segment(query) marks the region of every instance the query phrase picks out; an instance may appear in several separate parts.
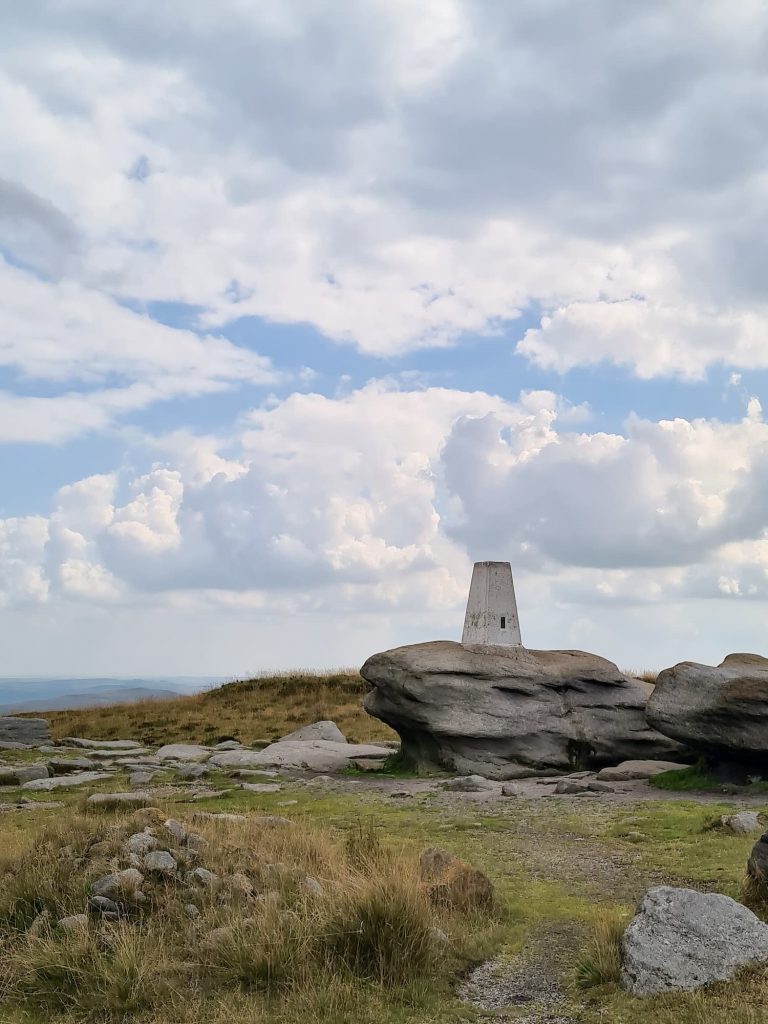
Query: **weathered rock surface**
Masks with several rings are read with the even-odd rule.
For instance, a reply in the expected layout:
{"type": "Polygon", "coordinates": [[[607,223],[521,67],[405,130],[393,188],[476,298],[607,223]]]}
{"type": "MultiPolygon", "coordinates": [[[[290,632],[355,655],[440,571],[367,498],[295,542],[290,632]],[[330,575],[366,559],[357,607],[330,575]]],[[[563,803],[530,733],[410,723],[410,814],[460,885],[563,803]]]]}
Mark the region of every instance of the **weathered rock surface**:
{"type": "Polygon", "coordinates": [[[223,768],[232,767],[255,767],[259,766],[296,768],[328,772],[338,771],[353,764],[357,758],[385,758],[391,755],[391,749],[367,744],[353,744],[319,740],[303,741],[278,741],[259,751],[245,750],[225,752],[212,755],[209,765],[223,768]]]}
{"type": "Polygon", "coordinates": [[[22,786],[26,783],[35,780],[48,778],[49,772],[47,765],[41,762],[30,764],[19,764],[0,767],[0,786],[22,786]]]}
{"type": "Polygon", "coordinates": [[[417,765],[435,765],[500,779],[516,778],[533,770],[599,767],[622,759],[667,757],[680,754],[681,746],[648,726],[645,717],[647,689],[621,673],[611,661],[580,651],[534,651],[519,647],[488,647],[440,641],[397,648],[368,658],[360,672],[372,688],[363,701],[367,712],[392,726],[401,736],[403,756],[417,765]]]}
{"type": "Polygon", "coordinates": [[[114,900],[134,896],[139,890],[144,880],[143,875],[137,870],[133,868],[128,868],[123,870],[100,877],[91,884],[90,890],[92,895],[104,897],[114,900]]]}
{"type": "Polygon", "coordinates": [[[768,925],[764,924],[748,909],[725,895],[664,886],[648,890],[622,938],[622,985],[635,996],[649,996],[668,991],[690,991],[713,982],[730,979],[741,968],[749,964],[768,962],[768,925]]]}
{"type": "Polygon", "coordinates": [[[483,792],[501,792],[500,784],[479,775],[471,775],[467,776],[461,776],[454,779],[447,780],[442,784],[442,788],[447,791],[472,793],[483,792]]]}
{"type": "Polygon", "coordinates": [[[207,760],[211,755],[211,749],[201,745],[193,744],[176,743],[165,745],[159,748],[155,755],[156,759],[161,761],[170,760],[174,760],[190,762],[202,762],[207,760]]]}
{"type": "Polygon", "coordinates": [[[54,789],[81,785],[107,779],[110,775],[105,772],[92,771],[48,778],[40,778],[24,783],[21,788],[25,790],[40,791],[49,791],[54,789]]]}
{"type": "Polygon", "coordinates": [[[86,771],[95,769],[99,767],[98,762],[93,759],[85,757],[79,757],[67,758],[58,757],[49,759],[48,764],[51,774],[57,775],[70,773],[76,771],[86,771]]]}
{"type": "Polygon", "coordinates": [[[716,667],[686,661],[661,672],[647,708],[648,721],[656,729],[719,762],[753,762],[763,768],[768,747],[768,659],[752,654],[730,654],[716,667]]]}
{"type": "Polygon", "coordinates": [[[152,798],[150,793],[143,791],[100,793],[90,795],[86,802],[91,805],[115,806],[120,805],[131,807],[137,807],[149,804],[152,798]]]}
{"type": "Polygon", "coordinates": [[[599,771],[596,777],[601,782],[621,782],[648,779],[668,771],[684,769],[689,766],[679,762],[653,760],[628,760],[614,766],[605,767],[599,771]]]}
{"type": "Polygon", "coordinates": [[[720,823],[722,827],[736,834],[743,835],[749,834],[757,831],[762,827],[758,813],[753,811],[745,810],[733,814],[721,816],[720,823]]]}
{"type": "Polygon", "coordinates": [[[19,718],[11,716],[1,716],[0,721],[0,741],[30,745],[37,745],[46,743],[50,741],[50,728],[48,720],[35,718],[19,718]]]}
{"type": "Polygon", "coordinates": [[[168,877],[173,876],[177,868],[177,862],[173,856],[166,851],[156,850],[146,854],[143,859],[143,864],[144,868],[148,873],[168,877]]]}
{"type": "Polygon", "coordinates": [[[322,740],[340,743],[347,743],[346,738],[336,724],[332,721],[324,720],[302,728],[286,735],[281,738],[280,742],[322,740]]]}
{"type": "Polygon", "coordinates": [[[142,746],[139,742],[131,740],[95,740],[87,738],[71,737],[66,737],[57,742],[62,746],[66,746],[98,750],[128,750],[133,751],[138,749],[142,746]]]}
{"type": "Polygon", "coordinates": [[[464,910],[489,908],[495,899],[493,885],[485,875],[448,851],[437,848],[431,848],[424,851],[420,857],[419,870],[420,880],[430,900],[436,904],[464,910]]]}

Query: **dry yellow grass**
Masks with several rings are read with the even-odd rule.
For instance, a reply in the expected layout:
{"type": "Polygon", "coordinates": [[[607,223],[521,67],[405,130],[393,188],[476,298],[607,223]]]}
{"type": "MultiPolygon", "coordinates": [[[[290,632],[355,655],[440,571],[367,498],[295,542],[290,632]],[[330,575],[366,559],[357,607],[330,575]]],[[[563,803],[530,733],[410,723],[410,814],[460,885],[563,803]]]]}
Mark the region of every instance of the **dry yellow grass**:
{"type": "Polygon", "coordinates": [[[365,684],[357,671],[351,669],[320,673],[294,671],[230,683],[200,694],[159,701],[148,701],[40,713],[50,721],[54,737],[75,736],[100,739],[131,738],[150,744],[174,742],[200,742],[213,743],[232,738],[247,744],[272,741],[302,726],[326,719],[335,721],[350,741],[361,742],[397,738],[389,728],[366,714],[362,707],[365,684]]]}

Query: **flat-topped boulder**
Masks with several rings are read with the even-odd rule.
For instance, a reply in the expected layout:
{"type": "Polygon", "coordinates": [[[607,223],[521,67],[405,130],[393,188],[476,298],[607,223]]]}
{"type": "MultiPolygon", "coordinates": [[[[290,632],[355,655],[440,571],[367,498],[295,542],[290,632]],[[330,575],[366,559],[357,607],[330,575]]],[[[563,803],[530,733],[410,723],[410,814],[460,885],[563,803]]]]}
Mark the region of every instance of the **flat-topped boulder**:
{"type": "Polygon", "coordinates": [[[690,662],[683,662],[661,672],[647,708],[648,721],[656,729],[709,757],[714,763],[725,767],[743,765],[746,772],[751,764],[765,771],[768,746],[768,659],[754,654],[730,654],[716,667],[690,662]]]}
{"type": "Polygon", "coordinates": [[[341,743],[347,743],[346,738],[336,724],[332,721],[324,720],[304,727],[292,732],[281,738],[280,742],[295,741],[305,741],[320,740],[341,743]]]}
{"type": "Polygon", "coordinates": [[[59,745],[73,747],[97,750],[132,751],[141,748],[142,744],[137,741],[122,739],[96,740],[88,738],[72,737],[65,737],[58,741],[59,745]]]}
{"type": "Polygon", "coordinates": [[[50,726],[47,720],[40,718],[23,718],[12,716],[0,716],[0,740],[4,743],[20,744],[34,746],[50,742],[50,726]]]}
{"type": "Polygon", "coordinates": [[[417,766],[436,766],[498,779],[515,778],[537,770],[600,767],[624,760],[681,758],[682,745],[652,729],[645,720],[647,689],[601,657],[581,651],[536,651],[518,647],[464,645],[446,640],[402,647],[375,655],[367,660],[360,671],[370,688],[363,703],[367,712],[393,727],[401,736],[403,756],[417,766]]]}
{"type": "Polygon", "coordinates": [[[202,762],[207,760],[212,754],[211,748],[201,745],[196,744],[175,743],[165,745],[159,748],[153,757],[159,761],[174,760],[188,762],[202,762]]]}
{"type": "Polygon", "coordinates": [[[385,759],[391,755],[391,749],[368,744],[354,744],[319,740],[281,741],[272,744],[260,751],[239,750],[214,754],[209,761],[210,765],[221,768],[266,767],[279,767],[326,772],[335,772],[351,766],[358,759],[385,759]]]}
{"type": "Polygon", "coordinates": [[[599,771],[596,777],[599,782],[623,782],[637,780],[646,780],[667,772],[684,769],[688,767],[686,763],[654,760],[628,760],[614,766],[605,767],[599,771]]]}
{"type": "Polygon", "coordinates": [[[66,788],[101,781],[111,777],[111,773],[103,771],[90,771],[58,776],[47,778],[40,778],[24,783],[21,788],[25,790],[40,791],[48,791],[59,788],[66,788]]]}

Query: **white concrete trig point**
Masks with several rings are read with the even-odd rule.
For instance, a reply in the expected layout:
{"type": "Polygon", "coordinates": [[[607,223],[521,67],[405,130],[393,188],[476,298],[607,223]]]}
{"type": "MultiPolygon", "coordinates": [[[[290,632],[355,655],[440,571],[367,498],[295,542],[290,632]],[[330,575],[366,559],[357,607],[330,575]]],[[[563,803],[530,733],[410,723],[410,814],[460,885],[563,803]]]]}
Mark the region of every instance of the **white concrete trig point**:
{"type": "Polygon", "coordinates": [[[522,643],[510,562],[483,561],[474,564],[465,618],[462,640],[462,644],[522,646],[522,643]]]}

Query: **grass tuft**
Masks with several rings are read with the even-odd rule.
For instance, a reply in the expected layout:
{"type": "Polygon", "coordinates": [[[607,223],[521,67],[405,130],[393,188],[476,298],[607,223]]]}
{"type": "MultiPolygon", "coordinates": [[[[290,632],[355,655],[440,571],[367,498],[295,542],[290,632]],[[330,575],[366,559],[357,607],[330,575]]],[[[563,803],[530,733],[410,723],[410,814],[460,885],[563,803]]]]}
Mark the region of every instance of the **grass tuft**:
{"type": "Polygon", "coordinates": [[[586,989],[619,982],[621,967],[621,941],[627,918],[605,913],[600,915],[593,921],[588,941],[577,956],[573,971],[573,983],[579,989],[586,989]]]}

